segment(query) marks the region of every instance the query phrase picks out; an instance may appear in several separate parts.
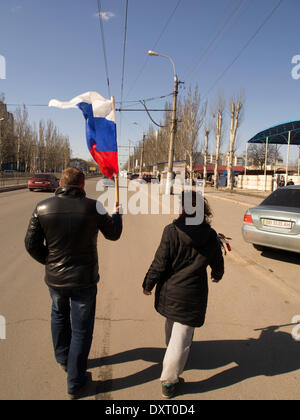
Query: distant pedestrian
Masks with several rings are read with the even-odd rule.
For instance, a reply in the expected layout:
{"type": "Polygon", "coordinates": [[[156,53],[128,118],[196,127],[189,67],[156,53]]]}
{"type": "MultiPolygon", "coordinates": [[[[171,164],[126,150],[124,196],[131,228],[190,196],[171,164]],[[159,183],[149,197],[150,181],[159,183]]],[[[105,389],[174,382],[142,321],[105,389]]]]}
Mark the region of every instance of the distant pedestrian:
{"type": "Polygon", "coordinates": [[[284,177],[281,177],[278,183],[278,187],[284,187],[285,185],[285,181],[284,177]]]}
{"type": "Polygon", "coordinates": [[[60,183],[61,187],[57,189],[55,196],[45,200],[38,204],[31,218],[25,240],[26,249],[33,258],[46,267],[45,281],[48,286],[53,303],[51,324],[54,349],[56,360],[68,374],[68,392],[71,399],[79,398],[81,394],[86,381],[87,362],[92,342],[96,307],[97,284],[99,280],[98,267],[97,240],[98,232],[101,231],[105,238],[111,240],[118,240],[122,231],[122,220],[118,208],[113,216],[98,213],[96,207],[97,202],[87,198],[84,190],[85,182],[85,175],[76,168],[68,168],[62,175],[60,183]]]}
{"type": "Polygon", "coordinates": [[[287,186],[291,186],[295,185],[292,179],[291,179],[287,182],[287,186]]]}
{"type": "MultiPolygon", "coordinates": [[[[163,397],[170,398],[175,395],[179,377],[184,370],[190,351],[194,334],[194,329],[204,325],[206,316],[208,296],[208,287],[207,266],[211,267],[211,277],[213,282],[218,282],[222,279],[224,272],[224,261],[221,246],[217,235],[210,225],[210,221],[212,214],[208,202],[204,199],[204,222],[198,225],[188,225],[186,221],[188,216],[185,211],[185,207],[188,196],[182,193],[182,215],[176,220],[165,228],[160,245],[156,253],[155,258],[144,280],[143,287],[145,295],[150,295],[156,285],[155,307],[156,311],[166,318],[166,339],[167,349],[163,363],[163,370],[161,376],[163,397]]],[[[197,198],[197,192],[192,192],[192,206],[196,208],[197,198]]]]}

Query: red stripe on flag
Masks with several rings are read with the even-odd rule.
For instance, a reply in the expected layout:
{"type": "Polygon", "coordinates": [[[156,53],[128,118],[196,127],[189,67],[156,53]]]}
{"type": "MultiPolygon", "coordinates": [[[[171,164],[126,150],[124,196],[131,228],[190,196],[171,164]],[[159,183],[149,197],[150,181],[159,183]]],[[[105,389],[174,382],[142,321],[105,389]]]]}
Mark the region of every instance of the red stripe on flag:
{"type": "Polygon", "coordinates": [[[118,174],[119,172],[118,157],[118,153],[116,152],[101,152],[97,151],[96,146],[94,143],[90,151],[90,152],[94,159],[97,163],[102,174],[109,177],[110,179],[112,178],[114,174],[118,174]]]}

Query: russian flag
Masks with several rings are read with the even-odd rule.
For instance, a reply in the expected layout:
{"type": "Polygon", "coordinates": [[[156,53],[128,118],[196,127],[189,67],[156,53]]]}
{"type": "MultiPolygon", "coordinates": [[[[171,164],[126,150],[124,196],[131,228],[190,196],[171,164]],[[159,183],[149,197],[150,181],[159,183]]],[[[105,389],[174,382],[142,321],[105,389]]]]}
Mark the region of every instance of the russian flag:
{"type": "Polygon", "coordinates": [[[87,145],[90,152],[94,159],[97,163],[102,174],[110,178],[119,173],[118,157],[117,136],[114,105],[112,99],[108,100],[104,98],[96,92],[88,92],[74,98],[70,101],[66,102],[62,102],[54,99],[49,102],[49,106],[53,107],[57,107],[62,109],[77,108],[81,109],[86,120],[86,133],[87,145]]]}

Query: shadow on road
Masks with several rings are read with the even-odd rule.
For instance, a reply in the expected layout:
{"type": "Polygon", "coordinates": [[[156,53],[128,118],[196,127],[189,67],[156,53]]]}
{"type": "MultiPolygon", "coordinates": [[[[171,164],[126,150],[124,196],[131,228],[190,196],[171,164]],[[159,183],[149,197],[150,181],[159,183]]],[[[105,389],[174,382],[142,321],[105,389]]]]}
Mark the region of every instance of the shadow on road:
{"type": "MultiPolygon", "coordinates": [[[[224,368],[222,372],[218,373],[207,379],[194,382],[185,382],[181,394],[200,394],[231,386],[252,377],[262,376],[274,376],[298,370],[300,366],[300,342],[295,341],[289,333],[275,331],[278,327],[271,326],[263,330],[258,339],[213,341],[194,342],[186,370],[210,370],[224,368]],[[236,366],[225,368],[234,362],[236,366]]],[[[162,362],[165,352],[164,348],[140,348],[125,351],[121,353],[106,357],[89,361],[89,369],[111,365],[115,365],[139,360],[143,360],[155,364],[128,377],[109,379],[92,383],[90,388],[95,390],[90,392],[89,396],[106,393],[141,385],[145,383],[159,379],[161,374],[162,362]]]]}
{"type": "Polygon", "coordinates": [[[279,261],[300,265],[299,254],[300,253],[295,253],[287,251],[274,249],[270,248],[263,248],[261,255],[261,256],[274,260],[279,261]]]}

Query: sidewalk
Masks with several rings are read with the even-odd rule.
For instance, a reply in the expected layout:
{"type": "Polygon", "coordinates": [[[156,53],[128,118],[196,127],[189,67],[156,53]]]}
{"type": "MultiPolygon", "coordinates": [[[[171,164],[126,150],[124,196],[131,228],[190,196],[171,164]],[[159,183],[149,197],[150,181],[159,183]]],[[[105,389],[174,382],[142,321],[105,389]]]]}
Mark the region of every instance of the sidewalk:
{"type": "MultiPolygon", "coordinates": [[[[1,187],[0,185],[0,193],[13,191],[16,190],[24,189],[28,188],[28,183],[27,185],[28,178],[24,178],[25,182],[26,183],[22,184],[8,185],[4,187],[1,187]]],[[[90,179],[92,177],[86,176],[86,179],[90,179]]]]}
{"type": "Polygon", "coordinates": [[[254,197],[263,199],[269,196],[272,192],[268,191],[268,192],[256,190],[244,190],[236,188],[231,192],[229,189],[222,187],[217,190],[214,190],[216,189],[209,187],[211,188],[205,188],[205,193],[213,193],[215,194],[220,193],[237,194],[241,195],[246,196],[254,197]]]}
{"type": "Polygon", "coordinates": [[[12,191],[16,190],[25,189],[27,188],[27,184],[25,185],[19,185],[3,187],[0,187],[0,193],[12,191]]]}

